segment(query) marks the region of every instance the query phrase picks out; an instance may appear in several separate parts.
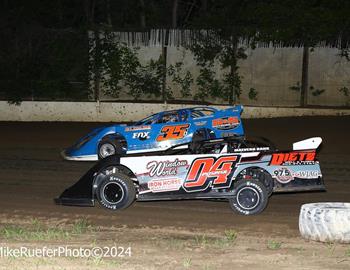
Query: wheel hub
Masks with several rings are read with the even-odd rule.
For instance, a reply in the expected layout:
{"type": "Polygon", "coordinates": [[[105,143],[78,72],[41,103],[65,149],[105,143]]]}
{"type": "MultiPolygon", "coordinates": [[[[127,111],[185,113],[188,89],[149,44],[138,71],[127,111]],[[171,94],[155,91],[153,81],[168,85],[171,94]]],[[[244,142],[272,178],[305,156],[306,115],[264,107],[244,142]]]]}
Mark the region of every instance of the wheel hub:
{"type": "Polygon", "coordinates": [[[106,200],[107,201],[112,204],[115,204],[119,202],[123,199],[124,195],[124,192],[120,184],[112,182],[113,183],[109,183],[104,187],[103,194],[106,200]]]}
{"type": "Polygon", "coordinates": [[[251,210],[255,208],[259,203],[260,199],[260,195],[259,194],[254,188],[250,187],[243,187],[237,194],[237,201],[241,208],[245,209],[246,210],[251,210]]]}
{"type": "Polygon", "coordinates": [[[115,148],[112,144],[106,143],[107,144],[103,144],[100,148],[100,156],[104,158],[111,155],[115,154],[115,148]]]}

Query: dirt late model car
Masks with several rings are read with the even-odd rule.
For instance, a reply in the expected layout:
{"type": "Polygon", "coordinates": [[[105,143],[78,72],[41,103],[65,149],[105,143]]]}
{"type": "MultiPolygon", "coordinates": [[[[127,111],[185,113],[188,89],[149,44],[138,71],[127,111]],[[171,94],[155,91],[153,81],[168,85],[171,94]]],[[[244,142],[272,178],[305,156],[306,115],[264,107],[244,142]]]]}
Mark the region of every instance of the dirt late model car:
{"type": "Polygon", "coordinates": [[[79,140],[72,146],[66,149],[62,152],[62,156],[67,160],[79,160],[84,161],[101,159],[114,154],[120,154],[124,153],[128,154],[155,151],[162,151],[175,145],[186,143],[193,141],[206,139],[219,138],[230,136],[240,136],[244,135],[243,126],[241,122],[241,114],[243,110],[242,106],[239,105],[222,110],[218,110],[210,107],[198,107],[162,112],[152,115],[142,120],[129,125],[121,124],[97,128],[79,140]]]}
{"type": "Polygon", "coordinates": [[[94,166],[75,184],[66,190],[55,200],[56,204],[79,206],[93,206],[96,199],[103,207],[113,210],[124,209],[136,201],[191,199],[227,199],[234,212],[246,215],[257,214],[263,211],[267,204],[269,196],[276,192],[290,192],[320,190],[325,189],[319,164],[316,158],[316,150],[323,140],[319,136],[295,143],[292,151],[279,151],[262,144],[258,144],[236,138],[217,139],[179,145],[171,148],[161,153],[150,153],[146,156],[138,154],[123,156],[114,155],[100,161],[94,166]]]}

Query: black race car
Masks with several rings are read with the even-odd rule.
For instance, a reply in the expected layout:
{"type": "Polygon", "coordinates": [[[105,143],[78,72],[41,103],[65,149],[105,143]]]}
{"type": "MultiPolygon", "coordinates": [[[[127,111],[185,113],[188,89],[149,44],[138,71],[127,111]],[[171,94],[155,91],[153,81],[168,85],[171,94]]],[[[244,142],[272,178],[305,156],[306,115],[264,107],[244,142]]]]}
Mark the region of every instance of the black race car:
{"type": "Polygon", "coordinates": [[[289,192],[319,190],[325,190],[319,163],[316,158],[316,150],[322,142],[322,138],[316,137],[301,141],[293,144],[293,150],[279,151],[267,144],[250,141],[235,137],[194,142],[175,146],[165,151],[144,154],[120,155],[114,155],[99,161],[76,184],[65,190],[55,201],[58,205],[93,206],[96,199],[103,207],[113,210],[118,210],[126,208],[136,201],[198,199],[227,199],[234,212],[246,215],[258,214],[265,209],[270,195],[276,192],[289,192]]]}

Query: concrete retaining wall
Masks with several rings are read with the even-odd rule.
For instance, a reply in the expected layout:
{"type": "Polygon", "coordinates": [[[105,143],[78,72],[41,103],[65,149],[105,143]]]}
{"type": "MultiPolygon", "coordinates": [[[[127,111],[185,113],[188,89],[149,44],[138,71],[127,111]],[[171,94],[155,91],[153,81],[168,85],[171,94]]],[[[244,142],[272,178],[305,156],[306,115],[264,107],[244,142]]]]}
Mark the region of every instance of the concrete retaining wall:
{"type": "MultiPolygon", "coordinates": [[[[74,121],[97,122],[118,122],[139,120],[154,113],[165,110],[169,110],[187,107],[193,107],[193,105],[173,104],[156,104],[134,103],[115,103],[103,102],[99,103],[91,102],[44,102],[28,101],[22,102],[20,106],[8,104],[6,101],[0,101],[0,121],[74,121]]],[[[325,116],[350,115],[350,109],[325,109],[303,108],[269,107],[261,107],[245,106],[242,118],[267,118],[297,116],[314,116],[312,115],[325,116]]],[[[225,108],[228,106],[214,106],[218,108],[225,108]]]]}

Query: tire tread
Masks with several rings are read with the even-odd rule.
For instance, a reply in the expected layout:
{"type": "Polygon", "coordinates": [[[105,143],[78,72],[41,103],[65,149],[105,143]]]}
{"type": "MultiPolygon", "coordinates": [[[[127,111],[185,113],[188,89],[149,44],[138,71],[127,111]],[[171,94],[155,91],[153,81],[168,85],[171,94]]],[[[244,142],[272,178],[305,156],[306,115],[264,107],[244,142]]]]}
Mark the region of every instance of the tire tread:
{"type": "Polygon", "coordinates": [[[307,239],[324,242],[331,242],[350,243],[350,203],[316,203],[314,204],[304,204],[301,208],[299,218],[299,230],[302,236],[307,239]]]}

